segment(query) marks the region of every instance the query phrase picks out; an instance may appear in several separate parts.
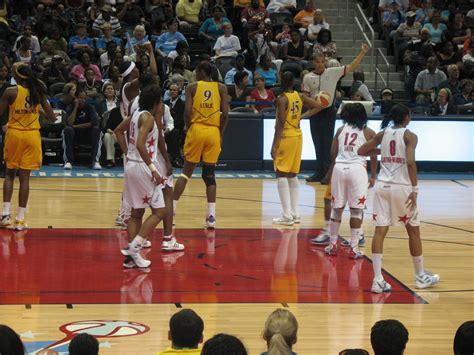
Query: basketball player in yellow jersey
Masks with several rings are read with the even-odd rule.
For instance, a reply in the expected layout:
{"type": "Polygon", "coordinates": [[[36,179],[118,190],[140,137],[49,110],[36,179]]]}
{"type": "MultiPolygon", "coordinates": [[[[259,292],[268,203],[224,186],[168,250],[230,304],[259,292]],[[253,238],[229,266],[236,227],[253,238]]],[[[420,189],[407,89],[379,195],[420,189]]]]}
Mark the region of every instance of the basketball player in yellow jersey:
{"type": "Polygon", "coordinates": [[[174,189],[174,212],[177,202],[184,191],[185,187],[197,164],[202,162],[202,178],[206,186],[206,192],[208,204],[208,212],[206,218],[206,227],[211,229],[215,227],[216,193],[215,167],[220,153],[223,135],[228,119],[228,95],[226,86],[211,80],[212,65],[208,62],[201,62],[196,68],[196,76],[197,82],[187,86],[186,91],[185,114],[185,122],[187,130],[184,147],[185,162],[182,173],[178,179],[174,189]]]}
{"type": "Polygon", "coordinates": [[[297,175],[300,171],[302,148],[302,133],[300,127],[301,114],[304,105],[315,110],[323,108],[320,104],[312,99],[293,90],[294,84],[294,75],[290,72],[284,72],[281,78],[281,86],[284,92],[276,99],[276,118],[275,133],[271,153],[274,163],[277,179],[278,191],[283,210],[282,216],[273,219],[273,224],[286,225],[292,225],[296,223],[300,223],[300,218],[298,210],[299,196],[297,175]]]}
{"type": "Polygon", "coordinates": [[[15,230],[24,230],[27,226],[24,220],[29,191],[29,179],[31,170],[39,170],[42,163],[42,155],[39,117],[41,107],[43,108],[49,121],[54,122],[56,118],[47,98],[46,86],[36,78],[29,66],[21,63],[14,63],[12,70],[17,86],[7,88],[0,99],[0,115],[9,108],[9,118],[7,126],[4,149],[4,158],[7,169],[3,187],[3,210],[0,227],[6,227],[11,224],[10,211],[10,203],[12,196],[15,176],[18,169],[20,182],[19,197],[19,210],[13,226],[15,230]]]}

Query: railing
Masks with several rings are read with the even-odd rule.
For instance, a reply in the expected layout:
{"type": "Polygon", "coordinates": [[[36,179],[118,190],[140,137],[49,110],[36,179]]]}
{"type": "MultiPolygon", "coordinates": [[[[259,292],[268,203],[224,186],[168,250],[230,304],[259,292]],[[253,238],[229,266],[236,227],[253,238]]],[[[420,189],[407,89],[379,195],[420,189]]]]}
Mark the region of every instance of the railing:
{"type": "Polygon", "coordinates": [[[390,70],[390,65],[386,57],[380,48],[378,48],[377,51],[375,67],[376,72],[375,75],[375,91],[377,91],[378,78],[380,75],[380,78],[384,85],[384,87],[388,87],[389,85],[389,80],[390,76],[389,74],[390,70]],[[382,58],[385,63],[386,67],[386,81],[383,77],[383,75],[379,68],[378,61],[379,56],[382,58]]]}
{"type": "Polygon", "coordinates": [[[369,72],[371,73],[375,73],[374,68],[375,46],[375,33],[373,29],[359,4],[356,4],[356,14],[354,18],[353,33],[353,42],[357,41],[356,40],[356,34],[357,26],[362,35],[362,39],[366,41],[371,49],[370,67],[369,72]],[[368,28],[370,34],[370,38],[366,35],[364,27],[368,28]],[[359,17],[362,19],[363,24],[360,22],[359,17]]]}

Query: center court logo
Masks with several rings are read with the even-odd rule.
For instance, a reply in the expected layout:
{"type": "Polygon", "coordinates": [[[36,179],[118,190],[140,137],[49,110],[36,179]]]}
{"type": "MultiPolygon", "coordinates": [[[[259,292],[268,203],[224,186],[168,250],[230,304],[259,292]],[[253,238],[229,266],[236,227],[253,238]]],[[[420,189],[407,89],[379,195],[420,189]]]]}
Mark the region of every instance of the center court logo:
{"type": "MultiPolygon", "coordinates": [[[[87,333],[97,338],[108,338],[132,336],[142,335],[150,330],[148,326],[140,323],[120,320],[86,320],[65,324],[59,327],[59,330],[65,334],[64,338],[58,341],[25,342],[28,354],[36,354],[42,350],[50,349],[60,353],[67,353],[67,347],[71,340],[78,334],[87,333]]],[[[108,342],[105,347],[111,347],[108,342]]]]}

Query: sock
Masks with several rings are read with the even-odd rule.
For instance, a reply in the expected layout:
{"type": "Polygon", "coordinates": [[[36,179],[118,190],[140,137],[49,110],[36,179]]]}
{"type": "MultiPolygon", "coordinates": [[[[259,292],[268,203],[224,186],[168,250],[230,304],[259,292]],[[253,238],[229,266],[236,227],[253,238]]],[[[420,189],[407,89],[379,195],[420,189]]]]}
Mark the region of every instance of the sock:
{"type": "Polygon", "coordinates": [[[325,226],[324,230],[329,233],[330,224],[330,220],[326,220],[325,222],[325,226]]]}
{"type": "Polygon", "coordinates": [[[415,272],[416,276],[420,276],[424,274],[424,265],[423,255],[419,255],[421,256],[412,256],[413,264],[414,264],[415,272]]]}
{"type": "Polygon", "coordinates": [[[351,228],[351,240],[350,242],[351,248],[357,247],[359,242],[360,230],[360,228],[351,228]]]}
{"type": "Polygon", "coordinates": [[[298,209],[299,201],[299,187],[298,180],[297,176],[292,178],[288,178],[289,189],[290,195],[291,207],[291,211],[292,215],[297,216],[299,216],[299,207],[298,209]]]}
{"type": "Polygon", "coordinates": [[[167,236],[163,236],[163,240],[166,241],[170,241],[173,236],[174,235],[169,235],[167,236]]]}
{"type": "Polygon", "coordinates": [[[23,221],[25,219],[25,215],[26,209],[25,207],[19,207],[17,216],[17,220],[23,221]]]}
{"type": "Polygon", "coordinates": [[[373,253],[372,255],[372,259],[374,275],[374,279],[378,281],[382,281],[383,280],[382,271],[382,262],[383,254],[381,253],[373,253]]]}
{"type": "Polygon", "coordinates": [[[288,179],[286,178],[278,178],[277,180],[277,184],[279,196],[283,211],[283,216],[286,217],[291,217],[291,199],[290,195],[288,179]]]}
{"type": "Polygon", "coordinates": [[[178,200],[173,200],[173,215],[176,215],[176,211],[178,200]]]}
{"type": "Polygon", "coordinates": [[[214,216],[215,218],[216,214],[216,204],[215,202],[213,203],[208,203],[208,216],[214,216]]]}
{"type": "Polygon", "coordinates": [[[337,244],[339,230],[340,228],[340,222],[331,221],[329,229],[330,235],[330,240],[331,244],[337,244]]]}
{"type": "Polygon", "coordinates": [[[10,204],[12,203],[8,202],[3,202],[3,211],[2,215],[9,215],[10,213],[10,204]]]}
{"type": "Polygon", "coordinates": [[[141,247],[145,241],[145,239],[139,235],[137,235],[130,244],[130,249],[134,251],[139,251],[141,247]]]}

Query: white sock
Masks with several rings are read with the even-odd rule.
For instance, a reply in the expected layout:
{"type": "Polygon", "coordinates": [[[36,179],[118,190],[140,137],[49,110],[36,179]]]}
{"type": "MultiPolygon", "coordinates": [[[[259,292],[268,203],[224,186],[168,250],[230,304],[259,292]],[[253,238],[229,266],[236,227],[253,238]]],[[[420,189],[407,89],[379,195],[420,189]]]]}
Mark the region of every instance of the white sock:
{"type": "Polygon", "coordinates": [[[130,244],[130,249],[134,251],[139,251],[141,247],[145,241],[145,239],[139,235],[137,235],[130,244]]]}
{"type": "Polygon", "coordinates": [[[173,215],[177,214],[176,213],[176,209],[178,201],[177,200],[173,200],[173,215]]]}
{"type": "Polygon", "coordinates": [[[359,242],[360,230],[360,228],[351,228],[351,243],[350,241],[351,248],[357,247],[359,242]]]}
{"type": "Polygon", "coordinates": [[[298,180],[297,176],[292,178],[288,178],[289,190],[290,194],[291,206],[291,211],[292,215],[297,216],[299,216],[299,207],[298,209],[299,202],[299,187],[298,180]]]}
{"type": "Polygon", "coordinates": [[[216,214],[216,204],[215,202],[213,203],[208,203],[208,216],[214,216],[215,218],[216,214]]]}
{"type": "Polygon", "coordinates": [[[3,211],[2,215],[9,215],[10,213],[10,204],[12,203],[8,202],[3,202],[3,211]]]}
{"type": "Polygon", "coordinates": [[[166,236],[163,236],[163,240],[170,241],[173,236],[174,235],[170,235],[166,236]]]}
{"type": "Polygon", "coordinates": [[[330,235],[330,243],[333,244],[337,244],[338,237],[340,226],[340,222],[331,221],[329,229],[330,235]]]}
{"type": "Polygon", "coordinates": [[[25,207],[19,207],[17,217],[16,219],[22,221],[25,219],[25,215],[26,209],[25,207]]]}
{"type": "Polygon", "coordinates": [[[326,220],[325,222],[325,226],[324,230],[329,233],[330,224],[330,220],[326,220]]]}
{"type": "Polygon", "coordinates": [[[420,276],[424,274],[424,264],[423,255],[419,255],[421,256],[412,256],[413,263],[415,270],[415,272],[416,276],[420,276]]]}
{"type": "Polygon", "coordinates": [[[288,179],[286,178],[278,178],[277,180],[277,184],[279,196],[283,211],[283,216],[286,217],[291,217],[291,202],[288,179]]]}
{"type": "Polygon", "coordinates": [[[381,253],[373,253],[372,255],[372,259],[374,275],[374,279],[378,281],[382,281],[383,280],[382,271],[382,262],[383,254],[381,253]]]}

